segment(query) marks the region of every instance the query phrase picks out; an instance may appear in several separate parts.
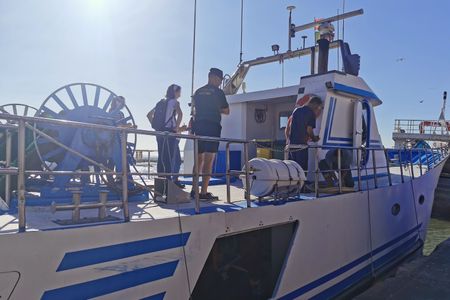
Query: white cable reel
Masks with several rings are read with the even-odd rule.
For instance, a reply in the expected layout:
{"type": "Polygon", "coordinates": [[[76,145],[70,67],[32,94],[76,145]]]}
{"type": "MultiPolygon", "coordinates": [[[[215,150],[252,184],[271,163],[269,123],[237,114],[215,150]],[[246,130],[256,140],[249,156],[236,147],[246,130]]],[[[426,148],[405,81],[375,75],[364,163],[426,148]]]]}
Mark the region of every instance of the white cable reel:
{"type": "MultiPolygon", "coordinates": [[[[268,159],[260,158],[255,158],[249,161],[250,174],[250,194],[257,197],[263,197],[268,196],[279,190],[283,190],[283,194],[294,194],[302,187],[306,178],[304,171],[297,162],[289,160],[268,159]]],[[[244,179],[242,175],[240,179],[244,179]]],[[[245,180],[243,180],[244,184],[245,187],[245,180]]]]}

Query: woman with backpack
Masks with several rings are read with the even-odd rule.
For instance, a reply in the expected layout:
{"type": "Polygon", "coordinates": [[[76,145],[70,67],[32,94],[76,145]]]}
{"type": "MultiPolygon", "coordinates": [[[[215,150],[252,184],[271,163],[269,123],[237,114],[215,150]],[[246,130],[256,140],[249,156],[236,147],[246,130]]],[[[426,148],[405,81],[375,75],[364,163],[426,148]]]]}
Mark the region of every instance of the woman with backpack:
{"type": "MultiPolygon", "coordinates": [[[[183,115],[178,99],[181,95],[181,87],[175,84],[173,84],[168,87],[165,98],[159,101],[155,107],[155,108],[150,111],[147,116],[153,128],[157,131],[173,133],[178,133],[184,131],[184,126],[180,127],[183,115]]],[[[162,135],[157,137],[158,152],[157,173],[178,173],[180,168],[180,157],[179,142],[176,137],[162,135]]],[[[168,179],[172,179],[178,186],[183,187],[183,186],[178,180],[178,176],[167,176],[168,179]]]]}

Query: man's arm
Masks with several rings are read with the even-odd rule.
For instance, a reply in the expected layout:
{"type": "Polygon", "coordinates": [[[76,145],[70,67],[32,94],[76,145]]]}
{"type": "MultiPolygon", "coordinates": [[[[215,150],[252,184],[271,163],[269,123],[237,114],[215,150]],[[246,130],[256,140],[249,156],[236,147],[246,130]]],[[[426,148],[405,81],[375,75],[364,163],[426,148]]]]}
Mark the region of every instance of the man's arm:
{"type": "Polygon", "coordinates": [[[219,89],[220,109],[221,114],[227,115],[231,114],[230,113],[229,105],[226,99],[226,97],[223,91],[219,89]]]}
{"type": "Polygon", "coordinates": [[[319,137],[314,135],[313,128],[312,126],[307,126],[307,133],[309,137],[310,137],[313,142],[317,142],[320,138],[319,137]]]}
{"type": "Polygon", "coordinates": [[[285,135],[286,143],[289,143],[289,141],[291,130],[292,121],[292,117],[289,117],[288,120],[287,124],[285,128],[285,135]]]}

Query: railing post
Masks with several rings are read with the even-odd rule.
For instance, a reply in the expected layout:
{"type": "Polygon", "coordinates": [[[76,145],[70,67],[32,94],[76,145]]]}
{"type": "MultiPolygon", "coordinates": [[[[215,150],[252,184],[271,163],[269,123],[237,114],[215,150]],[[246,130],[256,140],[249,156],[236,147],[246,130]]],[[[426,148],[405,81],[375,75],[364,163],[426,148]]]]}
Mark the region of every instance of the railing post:
{"type": "Polygon", "coordinates": [[[231,193],[230,186],[231,182],[230,169],[230,142],[226,143],[226,193],[227,203],[231,203],[231,193]]]}
{"type": "Polygon", "coordinates": [[[357,148],[357,167],[358,185],[358,191],[360,191],[362,190],[361,175],[361,152],[360,154],[361,148],[357,148]]]}
{"type": "Polygon", "coordinates": [[[244,161],[245,167],[245,198],[247,203],[247,207],[251,207],[250,194],[250,180],[249,175],[250,177],[249,162],[248,143],[244,143],[244,157],[245,163],[244,161]]]}
{"type": "Polygon", "coordinates": [[[200,212],[199,191],[199,172],[198,151],[198,139],[194,137],[193,143],[194,141],[194,158],[193,179],[193,186],[195,205],[195,211],[198,215],[200,212]]]}
{"type": "Polygon", "coordinates": [[[388,177],[389,186],[392,186],[392,181],[390,169],[389,164],[389,160],[388,156],[387,149],[384,149],[386,164],[386,166],[388,177]]]}
{"type": "Polygon", "coordinates": [[[425,152],[426,152],[427,169],[427,172],[431,171],[430,170],[430,161],[428,153],[428,149],[427,147],[425,152]]]}
{"type": "Polygon", "coordinates": [[[338,153],[338,179],[339,193],[342,193],[342,179],[341,162],[341,157],[342,151],[341,153],[341,148],[339,148],[337,149],[338,153]]]}
{"type": "MultiPolygon", "coordinates": [[[[318,160],[317,151],[314,156],[315,160],[315,197],[318,198],[319,198],[319,171],[318,160]]],[[[310,149],[306,148],[304,150],[308,151],[310,149]]],[[[317,149],[316,147],[315,149],[317,149]]]]}
{"type": "Polygon", "coordinates": [[[401,149],[398,150],[399,160],[400,170],[401,178],[401,182],[404,183],[404,179],[403,168],[402,164],[401,149]]]}
{"type": "Polygon", "coordinates": [[[284,160],[288,160],[289,158],[290,145],[286,145],[285,149],[284,150],[284,160]]]}
{"type": "Polygon", "coordinates": [[[23,120],[19,120],[18,137],[18,206],[19,228],[19,232],[25,232],[26,228],[25,201],[25,141],[25,123],[23,120]]]}
{"type": "Polygon", "coordinates": [[[127,151],[127,133],[124,129],[121,132],[121,148],[122,176],[122,199],[123,207],[124,221],[127,222],[130,220],[129,214],[128,199],[128,184],[127,151]]]}
{"type": "Polygon", "coordinates": [[[148,150],[148,155],[147,170],[147,178],[150,179],[151,179],[150,172],[151,174],[151,152],[152,151],[148,150]]]}
{"type": "Polygon", "coordinates": [[[410,155],[410,166],[412,179],[415,179],[414,170],[414,168],[412,167],[414,167],[412,159],[412,149],[408,149],[411,151],[409,151],[410,155]]]}
{"type": "Polygon", "coordinates": [[[378,188],[377,177],[377,168],[376,161],[375,157],[376,157],[375,149],[372,149],[372,158],[373,168],[374,184],[375,188],[378,188]]]}
{"type": "MultiPolygon", "coordinates": [[[[9,129],[7,129],[6,132],[6,145],[5,153],[6,151],[5,158],[6,168],[10,168],[11,164],[11,159],[12,153],[11,154],[12,147],[11,149],[12,143],[12,137],[11,133],[9,129]]],[[[7,174],[5,177],[5,201],[9,208],[10,205],[11,195],[11,175],[7,174]]]]}
{"type": "Polygon", "coordinates": [[[422,167],[422,148],[419,148],[419,160],[420,176],[424,175],[423,174],[422,167]]]}

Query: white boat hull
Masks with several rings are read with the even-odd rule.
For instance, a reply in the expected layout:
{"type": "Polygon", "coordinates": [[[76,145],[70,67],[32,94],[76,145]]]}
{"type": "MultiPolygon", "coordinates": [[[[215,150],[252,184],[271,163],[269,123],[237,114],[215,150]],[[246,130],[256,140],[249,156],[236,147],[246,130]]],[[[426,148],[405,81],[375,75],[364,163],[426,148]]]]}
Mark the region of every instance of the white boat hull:
{"type": "Polygon", "coordinates": [[[99,297],[103,299],[136,299],[152,297],[147,299],[188,299],[198,279],[214,243],[218,237],[290,222],[298,222],[289,250],[275,288],[273,297],[279,299],[327,298],[337,295],[377,273],[390,263],[395,263],[405,256],[420,248],[424,240],[433,202],[434,190],[444,162],[419,178],[394,186],[315,199],[290,202],[280,205],[265,205],[254,208],[162,219],[57,230],[40,231],[0,235],[0,292],[3,299],[79,299],[99,297]],[[400,204],[400,211],[396,217],[392,213],[392,206],[400,204]],[[426,199],[422,205],[417,202],[421,194],[426,199]]]}

